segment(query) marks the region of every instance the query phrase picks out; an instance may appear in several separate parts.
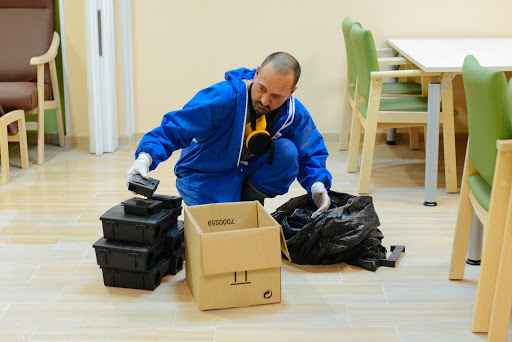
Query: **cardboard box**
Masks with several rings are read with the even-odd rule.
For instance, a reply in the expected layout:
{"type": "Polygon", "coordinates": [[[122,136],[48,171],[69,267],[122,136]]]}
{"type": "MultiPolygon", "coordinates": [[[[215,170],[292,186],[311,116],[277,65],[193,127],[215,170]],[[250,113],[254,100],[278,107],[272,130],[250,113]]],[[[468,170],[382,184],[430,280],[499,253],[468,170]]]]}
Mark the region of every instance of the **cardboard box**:
{"type": "Polygon", "coordinates": [[[253,202],[223,203],[185,207],[185,228],[186,276],[187,282],[200,310],[206,310],[264,304],[281,302],[281,251],[290,259],[281,226],[268,214],[258,201],[253,202]]]}

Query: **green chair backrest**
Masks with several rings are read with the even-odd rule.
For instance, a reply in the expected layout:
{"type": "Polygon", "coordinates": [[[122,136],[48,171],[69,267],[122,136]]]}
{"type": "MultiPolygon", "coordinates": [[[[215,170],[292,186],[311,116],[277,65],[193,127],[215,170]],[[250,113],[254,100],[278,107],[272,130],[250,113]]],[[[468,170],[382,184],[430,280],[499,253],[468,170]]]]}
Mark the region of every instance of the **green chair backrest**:
{"type": "Polygon", "coordinates": [[[508,96],[509,112],[512,117],[512,79],[510,79],[509,82],[508,92],[508,96]]]}
{"type": "Polygon", "coordinates": [[[350,31],[352,26],[356,25],[361,27],[360,23],[351,21],[347,16],[342,23],[342,30],[344,38],[347,58],[348,73],[348,77],[351,82],[355,84],[356,83],[357,75],[356,62],[352,45],[352,42],[350,36],[350,31]]]}
{"type": "Polygon", "coordinates": [[[353,25],[350,32],[353,47],[356,60],[358,83],[358,91],[365,100],[368,100],[371,82],[370,72],[379,71],[378,59],[372,32],[357,25],[353,25]]]}
{"type": "MultiPolygon", "coordinates": [[[[507,83],[505,73],[480,66],[480,65],[473,55],[467,55],[464,61],[463,70],[463,80],[467,104],[469,137],[468,148],[468,157],[484,180],[492,186],[497,155],[496,140],[512,138],[512,124],[511,111],[507,97],[507,83]]],[[[510,91],[512,97],[512,90],[510,91]]]]}

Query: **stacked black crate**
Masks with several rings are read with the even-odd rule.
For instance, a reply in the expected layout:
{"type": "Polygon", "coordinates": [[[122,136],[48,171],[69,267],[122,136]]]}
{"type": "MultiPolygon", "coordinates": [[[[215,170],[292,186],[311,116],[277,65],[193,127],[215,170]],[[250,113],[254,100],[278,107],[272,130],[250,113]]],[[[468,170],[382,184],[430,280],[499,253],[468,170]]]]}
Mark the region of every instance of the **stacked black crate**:
{"type": "Polygon", "coordinates": [[[182,269],[185,257],[184,248],[184,223],[176,219],[181,213],[181,197],[158,195],[154,194],[159,181],[151,178],[147,181],[138,176],[128,185],[130,190],[147,197],[134,197],[115,206],[101,216],[104,237],[98,240],[94,245],[98,265],[102,269],[105,286],[124,287],[138,289],[153,290],[160,284],[162,277],[168,274],[174,275],[182,269]]]}

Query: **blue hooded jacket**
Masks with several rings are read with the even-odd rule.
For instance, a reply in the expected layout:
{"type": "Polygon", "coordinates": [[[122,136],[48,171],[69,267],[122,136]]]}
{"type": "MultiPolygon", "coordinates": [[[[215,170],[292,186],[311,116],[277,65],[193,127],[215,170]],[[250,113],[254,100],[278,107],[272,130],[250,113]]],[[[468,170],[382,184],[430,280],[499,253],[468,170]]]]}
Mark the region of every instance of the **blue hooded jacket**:
{"type": "MultiPolygon", "coordinates": [[[[155,169],[159,163],[168,159],[175,150],[183,149],[175,168],[176,175],[185,175],[189,173],[215,173],[228,171],[239,167],[246,121],[248,91],[244,80],[250,80],[254,78],[256,70],[241,68],[226,72],[224,81],[200,91],[182,109],[165,114],[160,126],[145,134],[136,150],[135,157],[141,152],[149,153],[153,161],[149,170],[155,169]]],[[[286,138],[294,143],[299,153],[299,169],[297,178],[301,185],[310,194],[311,185],[316,181],[321,181],[329,190],[332,178],[326,167],[326,159],[328,155],[322,136],[317,130],[306,108],[292,95],[282,107],[280,117],[270,133],[273,139],[286,138]]]]}

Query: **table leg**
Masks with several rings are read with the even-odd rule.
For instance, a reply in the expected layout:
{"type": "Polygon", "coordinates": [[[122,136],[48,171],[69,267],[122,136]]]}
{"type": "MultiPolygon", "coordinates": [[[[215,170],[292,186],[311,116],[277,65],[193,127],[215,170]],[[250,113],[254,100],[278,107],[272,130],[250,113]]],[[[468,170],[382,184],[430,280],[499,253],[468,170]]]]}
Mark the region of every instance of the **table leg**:
{"type": "Polygon", "coordinates": [[[441,86],[441,82],[430,82],[429,85],[427,131],[426,161],[425,174],[425,183],[424,206],[436,206],[436,195],[437,187],[438,165],[439,141],[440,111],[440,106],[441,86]]]}
{"type": "Polygon", "coordinates": [[[396,128],[388,128],[387,131],[387,135],[386,144],[389,145],[396,145],[396,128]]]}

